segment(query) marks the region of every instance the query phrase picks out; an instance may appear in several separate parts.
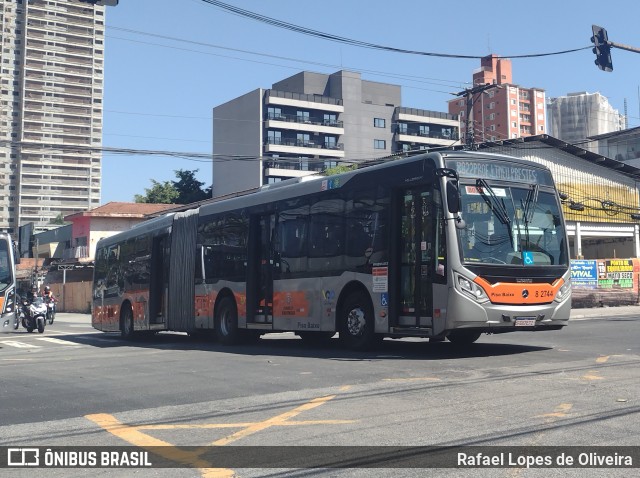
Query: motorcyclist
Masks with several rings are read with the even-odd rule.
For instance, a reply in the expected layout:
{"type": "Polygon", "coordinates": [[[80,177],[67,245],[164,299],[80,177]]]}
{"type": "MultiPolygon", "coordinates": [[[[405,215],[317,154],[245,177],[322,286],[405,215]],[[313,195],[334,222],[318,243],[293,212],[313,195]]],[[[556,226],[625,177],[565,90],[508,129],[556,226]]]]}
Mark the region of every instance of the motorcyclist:
{"type": "Polygon", "coordinates": [[[49,286],[45,286],[42,296],[45,302],[48,306],[51,305],[51,311],[50,309],[51,314],[48,314],[49,325],[53,322],[55,316],[56,308],[56,304],[57,300],[51,290],[49,286]]]}

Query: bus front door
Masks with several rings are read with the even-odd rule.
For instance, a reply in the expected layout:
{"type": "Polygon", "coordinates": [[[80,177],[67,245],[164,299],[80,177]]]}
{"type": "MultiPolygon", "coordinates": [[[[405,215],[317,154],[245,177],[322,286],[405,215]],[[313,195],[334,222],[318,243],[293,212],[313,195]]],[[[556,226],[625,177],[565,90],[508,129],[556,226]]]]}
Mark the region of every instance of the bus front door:
{"type": "Polygon", "coordinates": [[[252,231],[256,240],[250,242],[255,245],[252,249],[253,255],[249,257],[249,261],[252,266],[253,274],[249,274],[247,292],[247,323],[273,324],[273,286],[275,261],[273,240],[274,236],[276,219],[275,214],[265,214],[252,218],[252,231]]]}
{"type": "Polygon", "coordinates": [[[398,203],[400,211],[399,221],[398,260],[399,287],[396,291],[398,299],[396,303],[396,325],[401,328],[433,329],[433,277],[435,269],[435,247],[433,189],[429,187],[403,190],[401,194],[398,203]]]}

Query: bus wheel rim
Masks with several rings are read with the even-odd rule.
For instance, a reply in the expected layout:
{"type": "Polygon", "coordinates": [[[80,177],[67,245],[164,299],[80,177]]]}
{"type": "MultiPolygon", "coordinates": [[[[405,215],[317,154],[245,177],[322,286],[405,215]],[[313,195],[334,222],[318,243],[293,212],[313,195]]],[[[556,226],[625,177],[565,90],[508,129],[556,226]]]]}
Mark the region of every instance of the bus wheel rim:
{"type": "Polygon", "coordinates": [[[359,308],[355,308],[350,311],[347,317],[347,329],[348,333],[352,336],[359,336],[363,334],[366,325],[366,321],[364,311],[359,308]]]}

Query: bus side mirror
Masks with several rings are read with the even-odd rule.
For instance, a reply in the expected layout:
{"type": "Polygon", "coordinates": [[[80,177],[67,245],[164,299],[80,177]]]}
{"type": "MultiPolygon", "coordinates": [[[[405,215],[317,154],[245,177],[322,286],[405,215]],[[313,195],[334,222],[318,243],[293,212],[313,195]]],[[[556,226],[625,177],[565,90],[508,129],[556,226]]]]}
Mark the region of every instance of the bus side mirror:
{"type": "Polygon", "coordinates": [[[449,180],[446,184],[446,197],[448,210],[451,214],[455,214],[459,213],[460,209],[460,196],[457,181],[449,180]]]}

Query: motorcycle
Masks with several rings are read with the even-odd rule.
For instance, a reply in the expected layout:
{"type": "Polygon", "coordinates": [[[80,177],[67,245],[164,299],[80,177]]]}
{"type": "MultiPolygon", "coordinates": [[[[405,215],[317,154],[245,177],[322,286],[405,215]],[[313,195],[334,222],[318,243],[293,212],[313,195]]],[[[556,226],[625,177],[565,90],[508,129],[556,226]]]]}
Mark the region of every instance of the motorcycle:
{"type": "Polygon", "coordinates": [[[45,329],[47,310],[47,306],[42,297],[36,297],[31,303],[26,299],[22,299],[21,316],[21,322],[24,328],[30,333],[37,328],[39,333],[43,333],[45,329]]]}
{"type": "Polygon", "coordinates": [[[55,302],[54,298],[46,297],[44,298],[47,308],[46,318],[49,325],[50,325],[54,322],[55,316],[55,302]]]}

